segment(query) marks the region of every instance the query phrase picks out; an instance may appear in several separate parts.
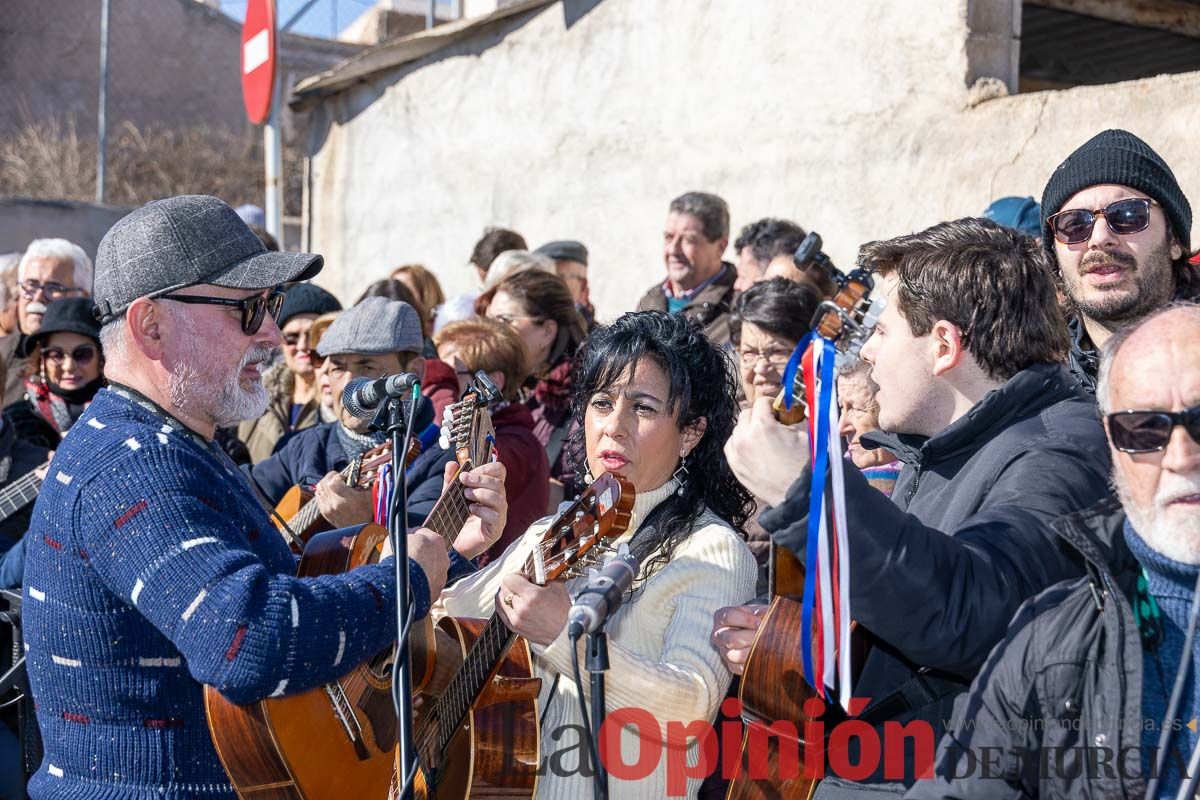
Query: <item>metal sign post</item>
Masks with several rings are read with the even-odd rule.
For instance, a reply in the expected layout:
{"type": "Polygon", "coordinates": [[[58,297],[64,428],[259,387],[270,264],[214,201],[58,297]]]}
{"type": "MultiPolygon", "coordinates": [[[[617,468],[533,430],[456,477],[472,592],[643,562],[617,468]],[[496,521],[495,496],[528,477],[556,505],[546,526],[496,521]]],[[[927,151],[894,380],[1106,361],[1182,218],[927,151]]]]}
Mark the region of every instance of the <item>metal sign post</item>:
{"type": "Polygon", "coordinates": [[[249,0],[243,26],[241,58],[243,97],[248,117],[253,124],[264,125],[265,198],[264,204],[266,228],[283,246],[282,227],[282,151],[279,103],[279,79],[277,65],[277,20],[275,0],[249,0]]]}

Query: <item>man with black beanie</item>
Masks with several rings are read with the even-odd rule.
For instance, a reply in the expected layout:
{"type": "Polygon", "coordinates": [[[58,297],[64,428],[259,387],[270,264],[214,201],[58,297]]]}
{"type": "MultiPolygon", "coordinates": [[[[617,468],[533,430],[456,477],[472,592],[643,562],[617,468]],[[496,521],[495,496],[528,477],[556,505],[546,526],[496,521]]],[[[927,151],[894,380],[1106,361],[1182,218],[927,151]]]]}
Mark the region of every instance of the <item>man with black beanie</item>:
{"type": "Polygon", "coordinates": [[[1043,245],[1072,308],[1070,365],[1073,375],[1093,395],[1099,363],[1098,350],[1113,333],[1177,299],[1195,299],[1198,282],[1186,258],[1190,251],[1191,207],[1169,166],[1149,145],[1130,132],[1114,129],[1098,134],[1071,154],[1052,174],[1042,196],[1043,245]]]}

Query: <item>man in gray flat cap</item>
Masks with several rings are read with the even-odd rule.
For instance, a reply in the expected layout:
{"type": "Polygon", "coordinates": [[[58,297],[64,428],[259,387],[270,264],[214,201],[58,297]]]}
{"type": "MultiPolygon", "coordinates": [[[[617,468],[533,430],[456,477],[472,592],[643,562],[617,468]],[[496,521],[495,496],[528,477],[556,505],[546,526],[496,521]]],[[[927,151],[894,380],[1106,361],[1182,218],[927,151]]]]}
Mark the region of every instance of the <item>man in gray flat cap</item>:
{"type": "Polygon", "coordinates": [[[588,278],[588,250],[581,242],[570,240],[556,240],[544,244],[535,251],[536,254],[544,255],[554,261],[557,274],[567,285],[577,308],[586,321],[589,331],[595,324],[594,309],[590,301],[588,278]]]}
{"type": "MultiPolygon", "coordinates": [[[[234,703],[245,704],[315,688],[337,679],[396,639],[394,566],[386,549],[382,563],[355,568],[352,579],[296,578],[296,561],[243,476],[212,441],[215,429],[263,414],[266,402],[260,371],[281,338],[275,319],[281,305],[277,285],[314,276],[322,266],[321,256],[268,252],[230,207],[213,197],[187,196],[154,202],[121,219],[104,237],[97,254],[94,296],[101,318],[109,388],[101,390],[54,455],[29,528],[24,585],[25,636],[30,680],[45,748],[44,760],[27,787],[32,798],[234,797],[206,724],[204,686],[209,684],[234,703]]],[[[440,536],[419,530],[407,539],[415,614],[423,617],[447,578],[448,558],[440,536]]],[[[482,552],[500,534],[505,513],[502,480],[476,493],[476,505],[500,516],[499,526],[471,516],[457,542],[467,553],[482,552]]]]}
{"type": "MultiPolygon", "coordinates": [[[[367,431],[370,421],[353,416],[343,404],[343,390],[353,378],[377,378],[406,371],[423,378],[425,364],[421,324],[417,312],[406,303],[381,297],[370,297],[339,314],[321,338],[317,351],[331,380],[336,420],[303,430],[283,440],[275,454],[251,467],[242,467],[269,502],[276,505],[290,488],[298,485],[312,491],[324,518],[337,528],[371,521],[373,513],[371,490],[349,487],[340,473],[354,457],[384,442],[384,433],[367,431]]],[[[421,525],[441,493],[445,466],[454,460],[454,452],[438,447],[438,426],[415,432],[426,446],[408,470],[408,513],[410,526],[421,525]]],[[[497,464],[484,471],[496,471],[497,464]]]]}

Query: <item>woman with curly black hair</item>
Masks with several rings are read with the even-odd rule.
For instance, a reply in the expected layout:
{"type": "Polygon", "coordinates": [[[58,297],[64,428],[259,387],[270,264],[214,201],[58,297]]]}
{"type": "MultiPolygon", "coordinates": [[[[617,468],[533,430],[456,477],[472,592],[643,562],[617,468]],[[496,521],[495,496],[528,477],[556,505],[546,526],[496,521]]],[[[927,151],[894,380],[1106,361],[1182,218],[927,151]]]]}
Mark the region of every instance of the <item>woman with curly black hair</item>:
{"type": "MultiPolygon", "coordinates": [[[[595,329],[576,355],[572,409],[577,426],[568,449],[580,474],[619,473],[633,483],[637,493],[630,527],[615,543],[627,542],[643,565],[631,595],[608,621],[610,664],[606,683],[609,710],[630,706],[649,711],[659,726],[626,726],[621,733],[621,763],[635,764],[643,753],[661,753],[654,771],[636,781],[610,775],[611,798],[660,798],[667,795],[667,751],[663,751],[667,722],[711,721],[732,677],[707,641],[713,613],[722,606],[748,601],[754,594],[756,565],[740,531],[753,505],[750,495],[734,476],[722,451],[738,416],[734,382],[724,354],[687,318],[650,311],[625,314],[610,326],[595,329]]],[[[532,644],[535,674],[543,679],[543,758],[556,751],[538,782],[537,797],[574,799],[591,794],[591,779],[583,767],[582,727],[566,625],[571,593],[580,589],[577,581],[537,586],[519,572],[549,520],[541,520],[491,565],[444,591],[439,605],[445,614],[482,618],[497,610],[508,626],[532,644]]],[[[686,796],[695,797],[701,781],[688,779],[686,796]]],[[[694,741],[686,756],[691,765],[701,756],[694,741]]]]}

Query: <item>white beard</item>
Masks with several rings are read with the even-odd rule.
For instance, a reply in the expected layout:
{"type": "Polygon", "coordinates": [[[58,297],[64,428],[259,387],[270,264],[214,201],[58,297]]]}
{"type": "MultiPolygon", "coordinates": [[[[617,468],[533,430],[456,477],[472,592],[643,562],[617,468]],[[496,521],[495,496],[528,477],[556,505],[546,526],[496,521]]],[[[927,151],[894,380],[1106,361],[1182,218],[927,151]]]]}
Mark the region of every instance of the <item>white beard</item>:
{"type": "MultiPolygon", "coordinates": [[[[217,427],[229,427],[245,420],[257,419],[266,412],[270,400],[261,379],[262,370],[272,357],[273,349],[261,346],[251,346],[244,355],[236,371],[229,375],[218,375],[211,363],[202,360],[177,363],[171,373],[166,387],[171,404],[185,414],[210,418],[217,427]],[[252,363],[258,366],[258,377],[247,387],[242,386],[241,370],[252,363]]],[[[190,335],[195,339],[195,328],[187,321],[180,326],[186,328],[191,327],[190,335]]]]}
{"type": "Polygon", "coordinates": [[[1200,565],[1200,506],[1192,505],[1170,506],[1171,501],[1186,496],[1200,493],[1200,475],[1186,476],[1164,471],[1151,507],[1139,507],[1133,500],[1119,469],[1114,469],[1114,483],[1130,523],[1139,536],[1154,550],[1176,562],[1189,565],[1200,565]]]}

